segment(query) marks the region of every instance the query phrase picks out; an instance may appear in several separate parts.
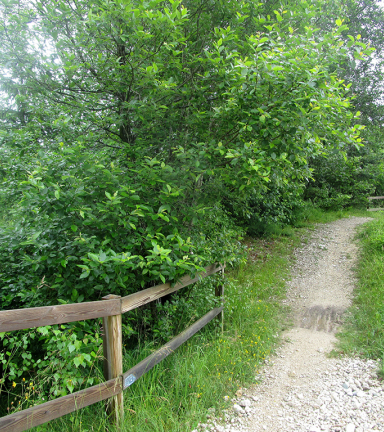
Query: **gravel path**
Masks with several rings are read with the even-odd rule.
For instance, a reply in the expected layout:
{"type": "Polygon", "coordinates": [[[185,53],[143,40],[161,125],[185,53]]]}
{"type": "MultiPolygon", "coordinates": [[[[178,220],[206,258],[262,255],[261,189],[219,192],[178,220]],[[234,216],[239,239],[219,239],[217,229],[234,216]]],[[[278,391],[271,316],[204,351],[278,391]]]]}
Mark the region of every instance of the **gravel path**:
{"type": "Polygon", "coordinates": [[[234,414],[229,412],[225,416],[225,424],[212,420],[209,425],[200,425],[201,430],[223,432],[257,432],[261,431],[274,432],[321,432],[355,432],[384,431],[384,384],[376,379],[377,361],[354,358],[333,359],[325,355],[332,350],[335,339],[334,334],[341,322],[343,312],[350,304],[354,281],[352,269],[357,253],[357,247],[352,241],[357,226],[370,219],[353,217],[327,224],[320,225],[312,232],[308,241],[295,251],[297,261],[292,270],[293,279],[289,283],[287,298],[285,302],[291,306],[294,327],[283,335],[285,341],[279,349],[277,355],[268,361],[262,373],[262,384],[249,389],[242,389],[232,401],[234,414]]]}

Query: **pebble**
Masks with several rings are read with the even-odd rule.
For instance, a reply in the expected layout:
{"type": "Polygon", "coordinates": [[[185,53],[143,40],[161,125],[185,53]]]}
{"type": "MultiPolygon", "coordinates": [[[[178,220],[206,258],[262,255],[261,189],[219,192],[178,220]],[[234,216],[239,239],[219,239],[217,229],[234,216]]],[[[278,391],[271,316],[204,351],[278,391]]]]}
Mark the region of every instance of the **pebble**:
{"type": "Polygon", "coordinates": [[[353,423],[349,423],[346,427],[345,432],[355,432],[355,425],[353,423]]]}
{"type": "Polygon", "coordinates": [[[238,413],[244,413],[244,412],[243,408],[238,404],[236,402],[233,406],[233,410],[238,413]]]}
{"type": "MultiPolygon", "coordinates": [[[[379,361],[354,358],[332,359],[331,366],[306,388],[300,387],[294,387],[285,395],[279,408],[276,412],[276,417],[280,423],[282,432],[384,432],[384,382],[380,382],[376,377],[376,373],[379,367],[379,361]],[[357,389],[359,385],[366,390],[352,390],[353,386],[357,389]]],[[[207,424],[202,424],[193,432],[228,432],[269,431],[268,425],[271,420],[270,416],[263,416],[263,398],[255,396],[243,396],[244,392],[237,392],[242,396],[237,398],[230,411],[225,412],[224,422],[213,418],[209,420],[207,424]]],[[[208,410],[211,415],[214,410],[208,410]]]]}

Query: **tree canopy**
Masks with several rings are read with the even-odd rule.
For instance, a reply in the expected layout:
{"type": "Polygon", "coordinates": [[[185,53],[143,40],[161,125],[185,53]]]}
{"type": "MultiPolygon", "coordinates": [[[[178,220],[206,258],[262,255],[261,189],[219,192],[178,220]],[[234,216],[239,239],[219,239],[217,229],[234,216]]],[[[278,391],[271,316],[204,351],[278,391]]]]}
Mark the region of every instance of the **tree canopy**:
{"type": "Polygon", "coordinates": [[[351,145],[360,146],[359,130],[348,89],[351,85],[338,77],[339,65],[353,53],[354,62],[362,62],[371,49],[357,37],[345,43],[346,26],[341,18],[332,19],[327,30],[316,28],[316,20],[325,3],[299,1],[276,3],[276,9],[268,10],[269,3],[226,1],[67,1],[2,1],[1,42],[1,87],[9,102],[2,107],[2,166],[5,188],[10,196],[21,203],[17,211],[24,215],[15,227],[19,237],[5,243],[16,250],[15,269],[19,266],[19,252],[23,263],[58,289],[57,294],[65,300],[73,289],[83,298],[94,294],[94,288],[82,289],[98,280],[101,293],[106,285],[115,290],[144,285],[158,279],[177,279],[184,271],[193,271],[210,261],[231,261],[233,252],[227,231],[235,208],[239,218],[247,218],[253,211],[250,202],[260,200],[273,191],[293,197],[301,192],[304,179],[311,177],[310,159],[331,152],[345,152],[351,145]]]}

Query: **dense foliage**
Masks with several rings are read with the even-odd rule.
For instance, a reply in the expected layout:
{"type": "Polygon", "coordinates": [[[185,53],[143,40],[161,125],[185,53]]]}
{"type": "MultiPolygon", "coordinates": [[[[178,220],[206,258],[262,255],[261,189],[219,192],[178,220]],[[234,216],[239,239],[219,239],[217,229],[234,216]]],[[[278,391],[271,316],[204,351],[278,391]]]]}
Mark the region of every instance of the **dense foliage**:
{"type": "MultiPolygon", "coordinates": [[[[383,134],[382,125],[384,112],[382,103],[384,94],[383,80],[384,28],[384,12],[380,4],[375,0],[355,0],[346,2],[343,7],[344,23],[348,25],[348,30],[343,32],[343,39],[346,44],[358,40],[375,48],[374,54],[363,61],[358,61],[351,55],[344,58],[340,64],[338,75],[347,82],[351,83],[349,95],[353,98],[353,105],[360,114],[360,123],[366,128],[361,132],[361,137],[364,147],[357,150],[353,147],[346,147],[345,158],[332,153],[326,162],[321,158],[313,158],[310,163],[314,171],[313,179],[309,182],[304,198],[309,199],[324,208],[340,209],[344,207],[355,206],[363,207],[367,205],[366,196],[380,196],[384,194],[383,172],[383,134]]],[[[328,28],[329,22],[329,15],[335,12],[337,6],[333,3],[329,3],[329,13],[318,24],[323,28],[328,28]]]]}
{"type": "MultiPolygon", "coordinates": [[[[343,21],[343,10],[336,4],[337,15],[331,17],[328,2],[318,1],[245,2],[229,1],[134,0],[26,1],[1,0],[0,84],[4,100],[1,108],[0,145],[2,184],[3,225],[0,235],[0,300],[3,307],[14,308],[98,299],[107,293],[127,294],[166,280],[174,282],[187,272],[193,274],[212,262],[239,263],[243,258],[241,242],[244,232],[258,233],[271,221],[289,223],[302,205],[304,185],[314,175],[312,162],[331,154],[341,176],[351,176],[348,166],[358,167],[360,156],[354,156],[346,166],[340,156],[360,147],[360,127],[352,103],[351,84],[340,78],[341,66],[351,58],[360,65],[373,50],[357,36],[345,41],[348,28],[343,21]],[[318,17],[328,15],[327,25],[318,17]]],[[[173,306],[160,305],[150,313],[145,310],[125,324],[126,337],[157,328],[159,337],[168,338],[157,323],[173,306]]],[[[33,369],[29,357],[18,370],[20,375],[33,369]]],[[[68,329],[55,329],[55,337],[68,341],[68,329]]],[[[48,349],[51,339],[43,331],[39,341],[48,349]]],[[[194,298],[206,298],[202,289],[194,298]]],[[[324,179],[330,166],[325,162],[324,179]]],[[[91,359],[89,352],[81,364],[91,359]]]]}
{"type": "MultiPolygon", "coordinates": [[[[341,37],[346,28],[339,19],[330,31],[320,33],[311,26],[322,5],[300,2],[274,11],[273,16],[262,16],[263,4],[172,2],[86,2],[32,2],[24,3],[3,2],[2,87],[13,98],[3,112],[2,166],[7,194],[22,200],[17,208],[18,220],[3,240],[3,263],[13,256],[13,265],[7,265],[2,277],[9,307],[18,305],[9,285],[19,293],[31,288],[31,280],[20,280],[20,268],[33,270],[37,283],[43,277],[54,293],[47,298],[66,300],[89,299],[104,291],[126,292],[159,280],[174,280],[187,271],[192,272],[208,262],[234,260],[230,245],[239,233],[224,222],[235,207],[239,218],[258,215],[258,202],[264,203],[270,192],[298,194],[304,178],[311,175],[307,161],[329,149],[341,151],[358,142],[359,131],[346,93],[348,86],[337,78],[333,65],[349,53],[341,37]]],[[[355,58],[363,58],[365,45],[356,40],[355,58]]]]}

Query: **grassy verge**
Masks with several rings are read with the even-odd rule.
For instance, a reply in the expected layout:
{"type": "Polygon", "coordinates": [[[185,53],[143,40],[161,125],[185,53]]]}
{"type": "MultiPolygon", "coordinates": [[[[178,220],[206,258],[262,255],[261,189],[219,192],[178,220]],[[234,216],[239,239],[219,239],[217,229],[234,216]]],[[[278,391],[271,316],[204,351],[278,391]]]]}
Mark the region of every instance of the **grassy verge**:
{"type": "MultiPolygon", "coordinates": [[[[174,432],[189,431],[195,428],[199,421],[206,420],[207,409],[214,410],[217,415],[228,405],[223,396],[232,396],[238,388],[254,384],[258,379],[258,372],[267,356],[274,350],[281,330],[289,324],[280,300],[285,297],[285,280],[289,278],[289,266],[292,256],[291,251],[301,240],[302,228],[307,228],[318,222],[329,222],[348,215],[367,216],[367,212],[323,212],[313,209],[302,216],[296,227],[274,228],[267,239],[247,239],[249,254],[248,263],[226,275],[225,293],[226,302],[224,333],[217,321],[211,323],[184,345],[131,386],[124,394],[125,406],[125,421],[123,429],[135,432],[174,432]]],[[[38,431],[113,431],[106,418],[104,404],[97,404],[34,429],[38,431]]],[[[128,369],[151,353],[156,347],[149,342],[138,349],[125,353],[124,371],[128,369]]],[[[209,278],[213,285],[215,278],[209,278]]],[[[212,287],[206,286],[211,291],[212,287]]]]}
{"type": "MultiPolygon", "coordinates": [[[[338,336],[340,340],[339,347],[339,352],[364,356],[366,357],[384,360],[384,245],[384,213],[378,212],[370,215],[375,217],[375,220],[361,229],[358,235],[361,247],[361,253],[356,270],[358,282],[354,292],[353,305],[343,330],[338,336]]],[[[382,362],[381,374],[384,379],[384,362],[382,362]]]]}

